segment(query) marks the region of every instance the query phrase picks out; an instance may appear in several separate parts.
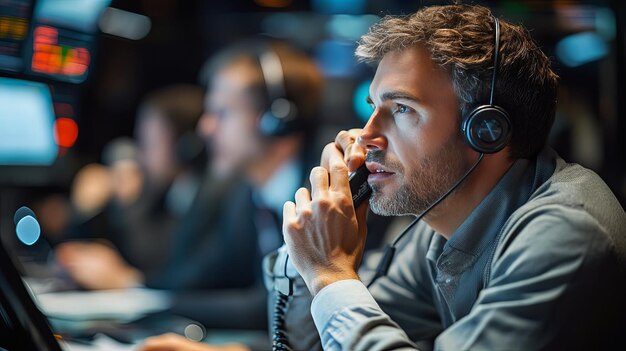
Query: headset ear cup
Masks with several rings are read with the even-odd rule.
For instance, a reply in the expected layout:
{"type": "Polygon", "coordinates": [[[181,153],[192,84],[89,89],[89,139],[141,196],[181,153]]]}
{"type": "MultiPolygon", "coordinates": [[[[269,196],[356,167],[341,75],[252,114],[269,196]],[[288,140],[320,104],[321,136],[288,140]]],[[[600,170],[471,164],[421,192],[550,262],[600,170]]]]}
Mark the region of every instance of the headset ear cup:
{"type": "Polygon", "coordinates": [[[278,130],[279,130],[280,120],[274,116],[268,109],[261,114],[259,121],[259,130],[262,135],[270,137],[276,135],[278,130]]]}
{"type": "Polygon", "coordinates": [[[274,99],[267,110],[261,115],[259,122],[259,130],[262,135],[270,137],[286,135],[299,129],[298,120],[298,111],[297,107],[293,101],[285,98],[274,99]]]}
{"type": "Polygon", "coordinates": [[[300,126],[298,110],[295,103],[289,98],[285,80],[283,64],[277,52],[273,50],[271,46],[262,44],[260,50],[257,54],[258,61],[264,82],[266,95],[268,102],[266,109],[262,114],[259,121],[259,130],[262,135],[269,137],[281,136],[286,135],[298,130],[300,126]]]}
{"type": "Polygon", "coordinates": [[[462,131],[468,143],[474,150],[484,153],[494,153],[503,149],[509,143],[511,136],[511,126],[508,114],[503,108],[493,105],[483,105],[478,107],[470,112],[462,125],[462,131]]]}
{"type": "Polygon", "coordinates": [[[464,119],[461,125],[463,134],[469,145],[475,150],[482,153],[495,153],[503,149],[510,141],[512,134],[512,127],[508,113],[502,108],[494,104],[494,99],[498,68],[498,60],[500,44],[500,28],[498,19],[492,15],[495,29],[493,56],[493,70],[491,82],[490,96],[488,105],[481,105],[472,110],[464,119]]]}

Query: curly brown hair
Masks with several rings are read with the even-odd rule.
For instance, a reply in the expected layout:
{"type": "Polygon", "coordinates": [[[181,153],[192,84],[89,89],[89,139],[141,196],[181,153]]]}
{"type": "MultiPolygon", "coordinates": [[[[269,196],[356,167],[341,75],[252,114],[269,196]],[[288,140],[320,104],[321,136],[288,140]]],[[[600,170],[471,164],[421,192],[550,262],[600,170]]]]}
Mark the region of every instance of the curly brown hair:
{"type": "MultiPolygon", "coordinates": [[[[454,88],[460,102],[459,113],[465,117],[473,108],[488,101],[493,70],[494,37],[495,27],[490,10],[486,7],[465,5],[428,6],[409,16],[387,16],[370,28],[369,32],[361,38],[355,54],[361,61],[377,64],[387,53],[421,45],[429,50],[434,61],[450,74],[454,88]]],[[[510,115],[513,131],[510,143],[510,157],[515,158],[532,158],[544,147],[555,116],[558,77],[550,67],[550,60],[540,49],[523,27],[499,19],[501,32],[499,54],[498,78],[495,90],[494,103],[506,109],[510,115]]]]}

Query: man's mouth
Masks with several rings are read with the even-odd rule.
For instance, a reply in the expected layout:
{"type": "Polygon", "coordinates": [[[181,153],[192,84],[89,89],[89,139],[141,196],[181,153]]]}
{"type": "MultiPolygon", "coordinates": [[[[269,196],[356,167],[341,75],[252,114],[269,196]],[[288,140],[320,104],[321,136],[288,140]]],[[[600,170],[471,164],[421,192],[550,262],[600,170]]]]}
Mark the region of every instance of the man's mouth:
{"type": "Polygon", "coordinates": [[[366,164],[368,170],[371,174],[368,177],[368,183],[372,184],[383,181],[389,178],[395,174],[395,173],[389,170],[383,165],[376,163],[372,162],[366,164]]]}

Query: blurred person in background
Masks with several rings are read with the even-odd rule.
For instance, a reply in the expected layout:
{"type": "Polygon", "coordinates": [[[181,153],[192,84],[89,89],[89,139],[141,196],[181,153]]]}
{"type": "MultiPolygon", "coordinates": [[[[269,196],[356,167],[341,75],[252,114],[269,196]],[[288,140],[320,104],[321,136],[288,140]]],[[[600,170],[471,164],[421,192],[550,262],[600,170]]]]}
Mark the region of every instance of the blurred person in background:
{"type": "Polygon", "coordinates": [[[138,155],[139,151],[135,142],[132,138],[126,137],[120,137],[113,140],[106,145],[103,151],[102,159],[104,164],[107,165],[110,171],[112,187],[112,198],[122,206],[128,206],[134,203],[140,197],[144,182],[144,173],[141,168],[140,160],[138,155]]]}
{"type": "MultiPolygon", "coordinates": [[[[117,275],[130,278],[117,287],[145,286],[173,291],[171,312],[197,320],[208,328],[249,329],[265,330],[267,326],[267,293],[262,284],[261,258],[282,244],[281,224],[282,204],[291,198],[294,191],[308,181],[307,170],[318,161],[318,147],[315,143],[316,115],[321,102],[323,79],[314,62],[306,55],[282,42],[248,41],[226,48],[208,61],[203,72],[203,79],[207,84],[204,113],[196,129],[204,138],[210,153],[210,165],[194,200],[174,231],[171,257],[160,273],[151,276],[132,274],[133,268],[120,259],[104,260],[109,267],[116,267],[117,275]]],[[[387,219],[373,216],[370,224],[378,228],[386,228],[387,219]]],[[[367,247],[378,247],[382,236],[373,235],[367,247]]],[[[269,347],[264,338],[261,348],[269,347]]]]}
{"type": "MultiPolygon", "coordinates": [[[[232,45],[211,58],[204,67],[203,78],[207,83],[204,114],[199,123],[198,130],[208,143],[207,148],[211,150],[211,178],[215,182],[213,194],[219,193],[218,197],[204,196],[198,198],[198,211],[188,216],[187,226],[205,227],[206,231],[196,230],[183,230],[176,239],[182,246],[177,250],[179,259],[170,266],[168,288],[189,290],[175,295],[172,311],[198,320],[208,327],[266,329],[266,292],[262,285],[262,257],[282,245],[282,207],[297,188],[308,183],[308,170],[319,161],[317,134],[319,123],[318,111],[321,101],[323,78],[312,59],[286,43],[256,39],[232,45]]],[[[379,247],[390,219],[372,215],[368,220],[368,226],[378,232],[367,240],[367,250],[379,247]]]]}
{"type": "Polygon", "coordinates": [[[259,41],[245,41],[226,48],[207,61],[200,77],[208,85],[205,100],[205,112],[199,122],[198,131],[204,138],[211,155],[211,166],[194,204],[177,232],[173,258],[162,276],[145,283],[149,286],[174,290],[171,312],[198,320],[208,328],[265,329],[267,325],[266,312],[266,292],[262,285],[261,262],[263,256],[281,245],[280,216],[282,203],[291,197],[291,192],[306,182],[306,170],[318,156],[311,153],[315,135],[316,115],[320,102],[323,84],[322,76],[311,59],[287,44],[259,41]]]}
{"type": "Polygon", "coordinates": [[[104,148],[102,155],[103,164],[93,163],[85,166],[79,170],[74,178],[70,191],[72,210],[72,223],[67,231],[65,240],[72,239],[107,239],[117,246],[123,238],[119,238],[124,224],[123,220],[113,220],[120,216],[119,211],[128,208],[138,200],[144,185],[144,178],[138,158],[138,150],[134,140],[127,137],[120,137],[109,142],[104,148]]]}
{"type": "Polygon", "coordinates": [[[154,92],[147,97],[139,108],[136,126],[137,147],[130,139],[115,140],[105,148],[103,158],[108,167],[94,164],[87,166],[78,173],[72,188],[71,196],[76,218],[68,234],[67,241],[57,246],[55,250],[57,260],[81,287],[89,289],[106,289],[136,286],[137,282],[160,272],[169,257],[172,233],[180,218],[188,209],[198,189],[205,162],[202,143],[195,138],[195,127],[202,112],[203,91],[200,87],[191,85],[173,85],[154,92]],[[101,239],[87,241],[83,239],[101,239]]]}
{"type": "MultiPolygon", "coordinates": [[[[171,229],[173,238],[166,264],[155,274],[146,274],[107,245],[88,243],[66,243],[57,250],[60,259],[85,287],[94,289],[148,287],[174,291],[171,312],[193,318],[208,327],[258,329],[263,330],[267,327],[266,310],[266,292],[262,285],[261,260],[265,254],[277,248],[283,242],[280,228],[282,203],[291,198],[293,191],[306,182],[307,171],[319,156],[312,153],[316,127],[315,116],[320,103],[323,81],[321,74],[311,59],[293,48],[284,44],[247,41],[225,49],[207,62],[200,78],[208,85],[204,103],[205,110],[195,130],[204,138],[211,161],[195,197],[176,227],[171,229]]],[[[155,119],[147,120],[139,119],[137,136],[140,148],[152,154],[139,154],[145,171],[145,188],[162,188],[171,176],[170,156],[173,151],[168,145],[164,127],[155,119]]],[[[127,230],[129,236],[135,233],[127,230]]]]}

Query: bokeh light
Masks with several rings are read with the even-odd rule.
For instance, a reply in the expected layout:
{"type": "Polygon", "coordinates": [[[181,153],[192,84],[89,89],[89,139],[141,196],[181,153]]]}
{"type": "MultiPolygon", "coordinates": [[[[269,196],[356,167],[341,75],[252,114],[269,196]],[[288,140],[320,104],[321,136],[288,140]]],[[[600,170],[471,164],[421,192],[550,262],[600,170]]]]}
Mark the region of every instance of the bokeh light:
{"type": "Polygon", "coordinates": [[[556,53],[559,60],[569,67],[576,67],[594,61],[598,60],[604,57],[608,54],[608,45],[600,35],[592,32],[584,32],[567,36],[560,41],[556,46],[556,53]]]}
{"type": "Polygon", "coordinates": [[[67,148],[71,148],[75,143],[77,139],[78,135],[78,127],[76,123],[73,119],[67,118],[62,117],[57,119],[54,126],[55,136],[55,140],[58,146],[67,148]]]}
{"type": "Polygon", "coordinates": [[[371,106],[367,102],[367,98],[369,95],[369,88],[372,82],[371,80],[367,80],[360,83],[355,89],[353,96],[353,107],[355,112],[359,119],[365,123],[368,121],[373,111],[371,106]]]}
{"type": "Polygon", "coordinates": [[[16,233],[19,240],[23,243],[27,245],[32,245],[39,239],[41,230],[38,222],[33,216],[28,215],[20,219],[16,226],[16,233]]]}

